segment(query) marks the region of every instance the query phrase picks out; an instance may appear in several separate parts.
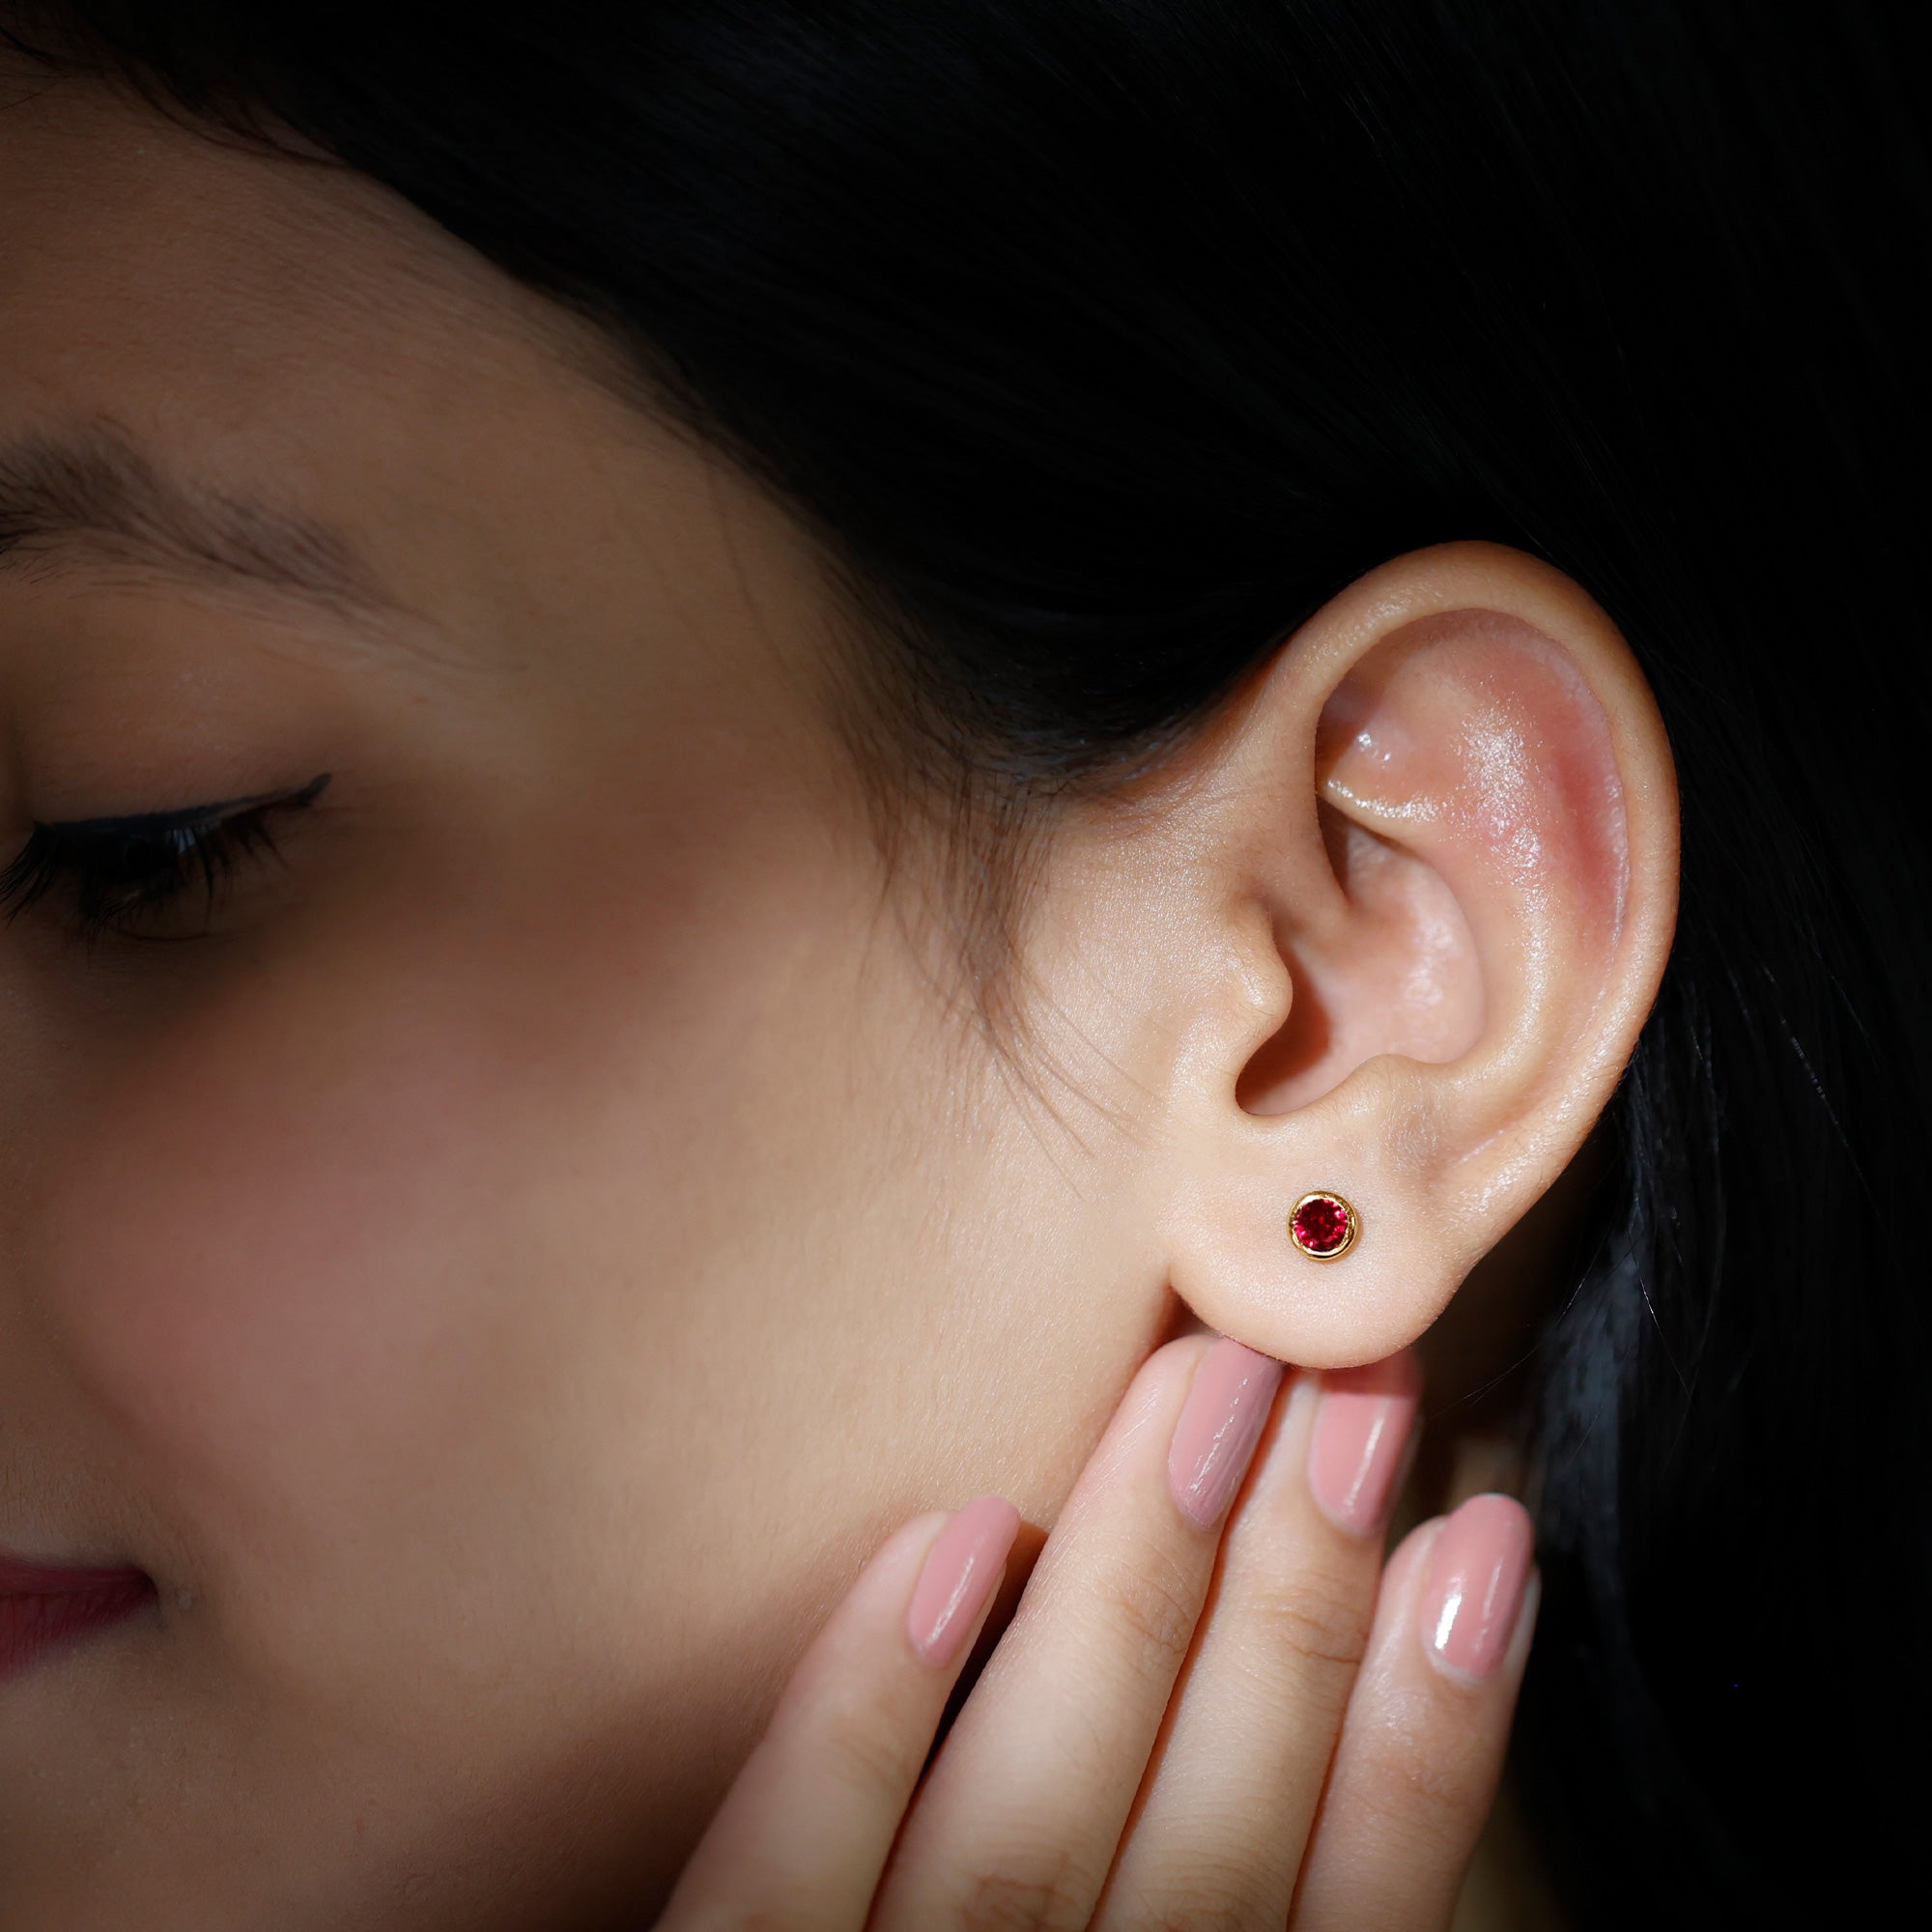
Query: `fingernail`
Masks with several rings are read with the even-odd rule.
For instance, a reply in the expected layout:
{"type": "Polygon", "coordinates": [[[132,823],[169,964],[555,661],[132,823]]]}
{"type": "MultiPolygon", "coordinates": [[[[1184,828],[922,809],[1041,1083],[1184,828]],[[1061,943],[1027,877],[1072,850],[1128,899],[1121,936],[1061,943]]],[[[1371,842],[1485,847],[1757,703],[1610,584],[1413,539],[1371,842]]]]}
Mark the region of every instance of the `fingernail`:
{"type": "Polygon", "coordinates": [[[1387,1515],[1419,1403],[1420,1376],[1412,1350],[1406,1350],[1385,1360],[1360,1368],[1324,1373],[1309,1447],[1308,1479],[1315,1501],[1327,1518],[1346,1532],[1361,1535],[1379,1529],[1387,1515]]]}
{"type": "Polygon", "coordinates": [[[1170,1490],[1179,1509],[1201,1526],[1212,1527],[1234,1497],[1264,1428],[1284,1372],[1282,1363],[1223,1336],[1200,1359],[1172,1439],[1168,1466],[1170,1490]]]}
{"type": "Polygon", "coordinates": [[[1423,1640],[1433,1662],[1452,1676],[1475,1681],[1494,1671],[1506,1653],[1520,1611],[1533,1555],[1533,1529],[1527,1513],[1517,1500],[1500,1494],[1482,1494],[1469,1498],[1448,1519],[1436,1538],[1422,1597],[1423,1640]]]}
{"type": "Polygon", "coordinates": [[[908,1636],[916,1653],[939,1668],[951,1665],[998,1582],[1021,1521],[1016,1507],[1002,1496],[987,1494],[960,1508],[941,1529],[923,1565],[912,1595],[908,1615],[908,1636]]]}

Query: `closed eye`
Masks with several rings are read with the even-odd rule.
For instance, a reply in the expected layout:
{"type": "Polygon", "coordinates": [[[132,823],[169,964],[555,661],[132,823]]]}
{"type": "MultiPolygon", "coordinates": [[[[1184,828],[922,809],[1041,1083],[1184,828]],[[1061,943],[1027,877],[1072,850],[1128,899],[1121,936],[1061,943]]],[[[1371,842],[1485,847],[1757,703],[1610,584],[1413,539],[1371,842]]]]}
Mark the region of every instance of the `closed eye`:
{"type": "Polygon", "coordinates": [[[211,917],[219,895],[243,861],[276,854],[271,820],[284,811],[307,808],[328,783],[332,774],[323,773],[293,793],[261,795],[163,812],[56,823],[36,823],[25,845],[0,875],[0,914],[9,923],[63,886],[70,895],[69,924],[86,941],[113,934],[128,937],[193,937],[193,932],[155,933],[142,926],[178,911],[197,886],[205,894],[203,915],[211,917]]]}

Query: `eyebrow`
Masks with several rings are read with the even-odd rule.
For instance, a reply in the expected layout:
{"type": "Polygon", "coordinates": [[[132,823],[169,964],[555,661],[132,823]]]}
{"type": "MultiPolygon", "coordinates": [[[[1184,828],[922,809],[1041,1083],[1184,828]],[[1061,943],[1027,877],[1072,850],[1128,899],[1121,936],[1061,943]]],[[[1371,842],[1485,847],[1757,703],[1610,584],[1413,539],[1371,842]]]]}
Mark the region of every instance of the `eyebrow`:
{"type": "Polygon", "coordinates": [[[58,432],[31,432],[0,440],[0,571],[45,577],[71,568],[91,554],[195,586],[270,592],[321,606],[339,617],[391,619],[408,614],[343,531],[298,510],[171,475],[116,428],[96,423],[58,432]]]}

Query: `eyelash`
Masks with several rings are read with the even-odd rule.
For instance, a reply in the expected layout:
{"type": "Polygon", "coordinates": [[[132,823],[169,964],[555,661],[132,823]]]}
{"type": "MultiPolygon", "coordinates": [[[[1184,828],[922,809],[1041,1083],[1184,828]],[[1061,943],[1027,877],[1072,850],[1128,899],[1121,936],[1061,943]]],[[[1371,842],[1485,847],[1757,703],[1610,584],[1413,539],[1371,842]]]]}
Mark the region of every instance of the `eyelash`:
{"type": "Polygon", "coordinates": [[[212,912],[218,890],[246,856],[277,852],[270,821],[279,811],[309,807],[332,776],[324,772],[296,792],[240,799],[175,811],[51,824],[36,822],[27,843],[0,874],[0,915],[8,923],[65,880],[73,888],[72,924],[88,942],[115,933],[140,938],[123,922],[174,909],[199,877],[207,892],[206,909],[212,912]]]}

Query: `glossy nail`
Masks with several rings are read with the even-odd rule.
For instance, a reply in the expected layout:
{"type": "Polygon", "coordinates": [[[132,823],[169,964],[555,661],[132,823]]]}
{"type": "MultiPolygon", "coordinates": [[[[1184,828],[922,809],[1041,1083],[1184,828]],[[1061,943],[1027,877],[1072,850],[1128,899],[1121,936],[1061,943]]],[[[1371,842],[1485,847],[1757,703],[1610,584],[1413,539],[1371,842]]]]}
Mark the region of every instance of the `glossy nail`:
{"type": "Polygon", "coordinates": [[[1177,1505],[1196,1523],[1210,1528],[1234,1499],[1264,1425],[1284,1372],[1282,1363],[1223,1336],[1210,1347],[1199,1362],[1172,1439],[1168,1466],[1169,1486],[1177,1505]]]}
{"type": "Polygon", "coordinates": [[[912,1595],[908,1615],[908,1638],[918,1655],[942,1669],[952,1662],[996,1586],[1017,1534],[1021,1517],[1013,1504],[999,1495],[986,1495],[965,1505],[942,1527],[923,1565],[912,1595]]]}
{"type": "Polygon", "coordinates": [[[1319,1507],[1337,1526],[1353,1535],[1377,1532],[1386,1520],[1419,1405],[1420,1374],[1412,1350],[1406,1350],[1394,1356],[1361,1368],[1324,1373],[1310,1441],[1308,1468],[1309,1487],[1319,1507]]]}
{"type": "Polygon", "coordinates": [[[1517,1625],[1533,1558],[1533,1528],[1523,1505],[1502,1494],[1482,1494],[1469,1498],[1449,1518],[1436,1537],[1422,1595],[1422,1641],[1434,1663],[1453,1677],[1476,1681],[1492,1673],[1502,1662],[1517,1625]]]}

